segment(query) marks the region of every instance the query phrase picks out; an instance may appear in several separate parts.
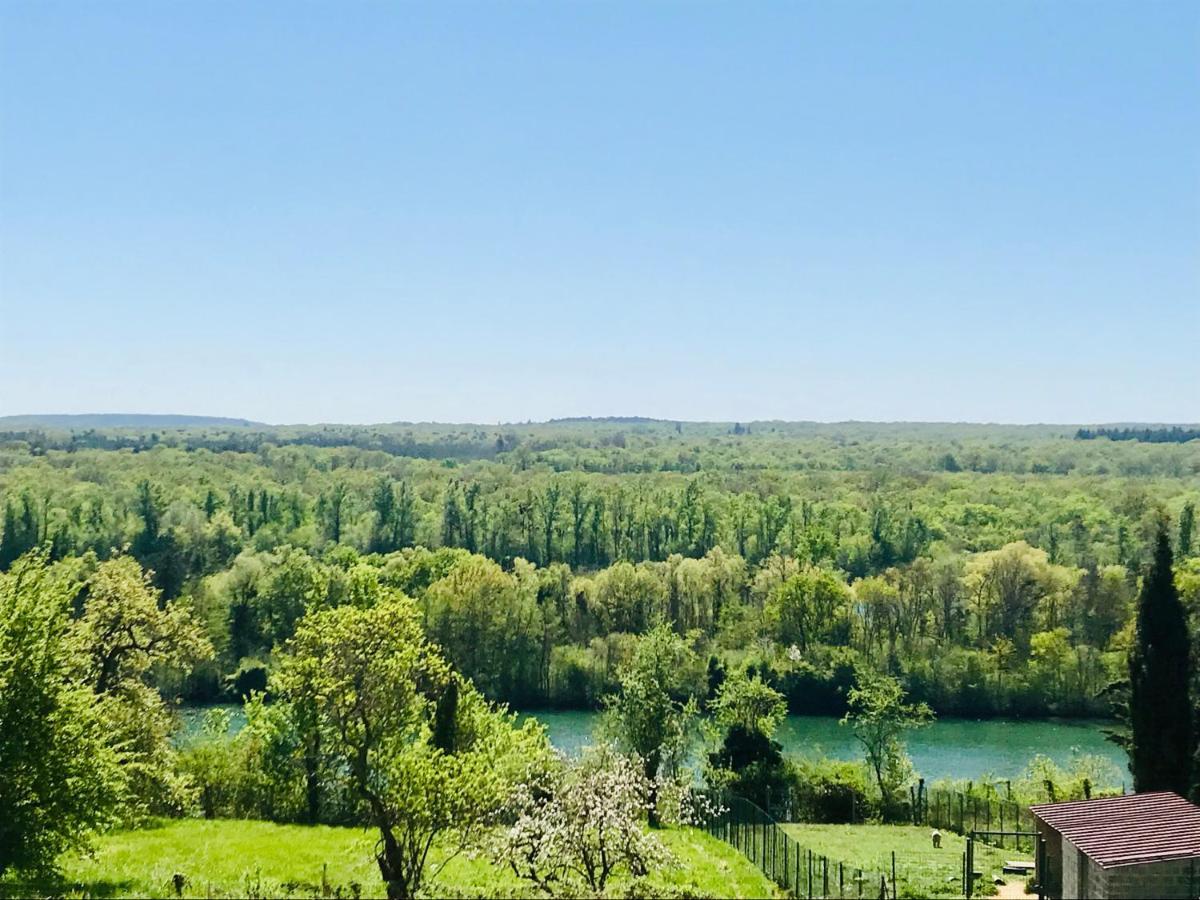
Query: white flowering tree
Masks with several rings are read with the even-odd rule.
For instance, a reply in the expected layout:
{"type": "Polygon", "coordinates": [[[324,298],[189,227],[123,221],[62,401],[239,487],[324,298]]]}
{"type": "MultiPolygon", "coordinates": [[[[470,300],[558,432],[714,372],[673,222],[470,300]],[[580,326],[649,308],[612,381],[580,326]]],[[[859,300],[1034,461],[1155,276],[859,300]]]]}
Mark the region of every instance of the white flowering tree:
{"type": "Polygon", "coordinates": [[[494,860],[549,894],[570,894],[580,885],[594,893],[602,893],[612,876],[619,874],[641,877],[672,862],[662,842],[644,827],[651,791],[640,760],[622,755],[609,745],[588,749],[579,761],[570,763],[562,759],[531,773],[515,793],[510,810],[511,825],[499,833],[492,851],[494,860]]]}

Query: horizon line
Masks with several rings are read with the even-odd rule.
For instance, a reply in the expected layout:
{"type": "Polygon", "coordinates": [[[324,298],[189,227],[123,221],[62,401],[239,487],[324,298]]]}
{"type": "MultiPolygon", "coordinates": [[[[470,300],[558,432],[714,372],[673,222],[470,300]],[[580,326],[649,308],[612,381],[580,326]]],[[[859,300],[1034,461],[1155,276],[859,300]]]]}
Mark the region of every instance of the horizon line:
{"type": "MultiPolygon", "coordinates": [[[[958,426],[1095,428],[1108,427],[1136,427],[1183,428],[1200,427],[1200,422],[1135,420],[1085,421],[1013,421],[950,419],[800,419],[774,418],[742,419],[687,419],[634,415],[579,415],[489,422],[485,421],[416,420],[346,421],[322,420],[302,422],[265,422],[242,416],[182,413],[98,412],[81,413],[28,413],[0,415],[0,424],[16,420],[58,420],[104,418],[205,420],[228,427],[245,428],[310,428],[336,426],[365,428],[395,426],[474,426],[494,428],[579,423],[626,425],[648,424],[685,425],[889,425],[958,426]]],[[[181,428],[196,427],[206,423],[199,421],[193,424],[181,423],[172,426],[181,428]]],[[[137,427],[131,425],[113,427],[137,427]]]]}

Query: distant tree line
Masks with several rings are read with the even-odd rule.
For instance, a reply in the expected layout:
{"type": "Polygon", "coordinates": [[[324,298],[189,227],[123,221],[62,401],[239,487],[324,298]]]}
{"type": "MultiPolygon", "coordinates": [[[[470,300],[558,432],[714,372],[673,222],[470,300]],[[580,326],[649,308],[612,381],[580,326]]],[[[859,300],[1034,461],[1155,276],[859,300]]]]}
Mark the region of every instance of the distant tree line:
{"type": "Polygon", "coordinates": [[[1153,428],[1115,428],[1101,427],[1093,429],[1083,428],[1078,429],[1075,435],[1076,440],[1089,440],[1103,438],[1115,441],[1136,441],[1150,443],[1183,443],[1200,439],[1200,428],[1185,428],[1180,426],[1153,428]]]}

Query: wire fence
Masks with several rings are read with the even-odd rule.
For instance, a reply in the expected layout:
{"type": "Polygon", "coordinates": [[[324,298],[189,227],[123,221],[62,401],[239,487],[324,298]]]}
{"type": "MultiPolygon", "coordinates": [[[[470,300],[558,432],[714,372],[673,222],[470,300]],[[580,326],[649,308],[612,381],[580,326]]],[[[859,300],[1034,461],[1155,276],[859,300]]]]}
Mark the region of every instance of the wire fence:
{"type": "Polygon", "coordinates": [[[731,794],[719,798],[720,813],[710,818],[705,830],[739,850],[758,867],[766,876],[795,897],[849,900],[872,898],[887,900],[897,898],[895,865],[890,872],[864,869],[814,852],[802,846],[783,830],[775,819],[751,801],[731,794]]]}
{"type": "Polygon", "coordinates": [[[910,790],[911,806],[914,823],[966,835],[976,833],[989,843],[1022,851],[1034,852],[1036,845],[1036,826],[1034,818],[1028,807],[1013,801],[942,789],[926,790],[921,784],[910,790]]]}
{"type": "MultiPolygon", "coordinates": [[[[997,846],[1030,851],[1034,848],[1027,835],[1036,831],[1035,821],[1027,806],[998,796],[956,791],[941,788],[929,790],[922,781],[909,788],[908,796],[893,807],[882,821],[889,823],[922,825],[967,836],[973,832],[989,833],[988,843],[995,841],[997,846]]],[[[881,821],[878,810],[852,799],[835,816],[814,814],[801,797],[789,789],[775,794],[768,792],[764,803],[765,811],[779,822],[794,823],[837,823],[856,824],[881,821]]]]}
{"type": "MultiPolygon", "coordinates": [[[[851,843],[846,843],[845,825],[817,823],[782,823],[749,799],[734,795],[712,796],[713,808],[721,810],[706,822],[707,831],[740,851],[769,878],[796,898],[941,898],[985,896],[996,892],[997,886],[1023,880],[1045,868],[1045,845],[1036,832],[1009,825],[1011,807],[1003,807],[1005,830],[970,827],[976,818],[982,826],[988,819],[983,797],[973,806],[967,796],[952,792],[934,792],[927,799],[922,791],[920,799],[913,797],[912,819],[895,824],[923,824],[916,819],[926,819],[932,828],[954,833],[963,826],[961,837],[929,835],[929,845],[924,850],[915,845],[910,833],[877,824],[855,832],[851,843]],[[845,852],[853,862],[823,854],[804,844],[809,840],[835,853],[845,852]]],[[[996,821],[1001,820],[999,807],[992,809],[996,821]]]]}

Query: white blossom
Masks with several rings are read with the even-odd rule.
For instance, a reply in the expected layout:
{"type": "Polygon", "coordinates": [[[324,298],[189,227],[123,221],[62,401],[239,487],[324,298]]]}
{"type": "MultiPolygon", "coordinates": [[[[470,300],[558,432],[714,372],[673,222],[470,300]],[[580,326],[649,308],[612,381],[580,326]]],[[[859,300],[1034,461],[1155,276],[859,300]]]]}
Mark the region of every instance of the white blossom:
{"type": "Polygon", "coordinates": [[[639,878],[673,861],[659,839],[644,827],[650,787],[638,760],[624,756],[608,746],[589,749],[578,762],[569,763],[561,758],[544,770],[533,772],[515,791],[508,811],[510,824],[499,833],[492,848],[492,858],[549,894],[571,894],[573,885],[581,883],[594,893],[603,892],[611,876],[620,872],[639,878]]]}

